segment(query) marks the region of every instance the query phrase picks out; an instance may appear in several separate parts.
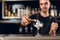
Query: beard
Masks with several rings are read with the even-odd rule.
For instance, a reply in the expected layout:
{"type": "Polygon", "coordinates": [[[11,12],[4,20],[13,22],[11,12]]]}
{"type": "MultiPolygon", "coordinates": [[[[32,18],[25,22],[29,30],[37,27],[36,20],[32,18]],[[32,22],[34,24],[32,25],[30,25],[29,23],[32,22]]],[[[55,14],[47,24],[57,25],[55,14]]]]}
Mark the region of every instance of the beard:
{"type": "Polygon", "coordinates": [[[47,7],[43,7],[41,10],[41,11],[46,12],[48,11],[48,8],[47,7]]]}
{"type": "Polygon", "coordinates": [[[40,10],[45,13],[49,10],[40,10]]]}

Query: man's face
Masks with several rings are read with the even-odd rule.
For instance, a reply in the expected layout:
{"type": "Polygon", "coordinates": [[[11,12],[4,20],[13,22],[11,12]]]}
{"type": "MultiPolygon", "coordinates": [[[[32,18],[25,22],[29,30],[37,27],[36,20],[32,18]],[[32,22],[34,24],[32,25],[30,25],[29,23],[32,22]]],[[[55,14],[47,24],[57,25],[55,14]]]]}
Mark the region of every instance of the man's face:
{"type": "Polygon", "coordinates": [[[41,11],[45,12],[49,10],[50,6],[50,4],[49,0],[40,0],[39,2],[39,6],[41,10],[41,11]]]}

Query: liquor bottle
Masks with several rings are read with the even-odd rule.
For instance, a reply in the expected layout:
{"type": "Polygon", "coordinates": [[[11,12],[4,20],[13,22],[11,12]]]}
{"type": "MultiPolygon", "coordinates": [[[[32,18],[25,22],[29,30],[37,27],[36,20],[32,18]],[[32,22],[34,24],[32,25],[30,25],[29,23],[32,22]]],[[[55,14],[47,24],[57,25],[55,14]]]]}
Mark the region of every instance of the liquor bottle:
{"type": "Polygon", "coordinates": [[[25,33],[28,33],[28,29],[29,28],[25,27],[25,33]]]}
{"type": "Polygon", "coordinates": [[[12,12],[8,11],[8,16],[10,17],[11,16],[10,13],[12,12]]]}
{"type": "Polygon", "coordinates": [[[33,30],[33,27],[30,27],[30,31],[32,34],[33,30]]]}
{"type": "Polygon", "coordinates": [[[54,16],[57,16],[57,10],[55,5],[54,8],[54,16]]]}
{"type": "Polygon", "coordinates": [[[28,6],[26,6],[25,13],[26,15],[30,16],[31,11],[30,10],[32,9],[28,6]]]}
{"type": "Polygon", "coordinates": [[[59,17],[60,15],[60,9],[59,11],[59,17]]]}
{"type": "Polygon", "coordinates": [[[4,16],[8,16],[8,14],[7,5],[5,3],[4,12],[4,16]]]}
{"type": "Polygon", "coordinates": [[[22,33],[22,27],[20,27],[19,30],[20,33],[22,33]]]}
{"type": "Polygon", "coordinates": [[[35,11],[33,7],[31,12],[33,13],[31,14],[35,14],[35,11]]]}
{"type": "Polygon", "coordinates": [[[50,14],[53,18],[54,16],[54,9],[52,4],[51,6],[50,14]]]}

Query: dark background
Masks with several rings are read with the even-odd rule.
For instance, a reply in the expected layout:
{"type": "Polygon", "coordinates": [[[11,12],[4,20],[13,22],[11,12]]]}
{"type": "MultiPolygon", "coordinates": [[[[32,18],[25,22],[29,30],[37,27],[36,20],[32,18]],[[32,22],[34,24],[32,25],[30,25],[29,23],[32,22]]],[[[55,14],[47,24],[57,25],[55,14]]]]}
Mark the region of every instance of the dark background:
{"type": "MultiPolygon", "coordinates": [[[[17,34],[19,31],[18,32],[19,28],[19,24],[11,23],[0,23],[0,34],[17,34]]],[[[38,7],[38,1],[21,1],[17,2],[11,1],[12,2],[7,2],[8,4],[7,5],[11,4],[10,5],[17,3],[20,4],[18,3],[23,4],[25,5],[23,6],[27,6],[27,5],[31,7],[31,8],[35,8],[38,7]]],[[[58,15],[59,15],[60,5],[60,1],[58,0],[51,0],[51,3],[54,5],[56,5],[58,11],[58,15]]],[[[2,2],[0,2],[0,20],[4,20],[2,18],[2,2]]],[[[60,18],[59,17],[59,19],[60,19],[60,18]]]]}

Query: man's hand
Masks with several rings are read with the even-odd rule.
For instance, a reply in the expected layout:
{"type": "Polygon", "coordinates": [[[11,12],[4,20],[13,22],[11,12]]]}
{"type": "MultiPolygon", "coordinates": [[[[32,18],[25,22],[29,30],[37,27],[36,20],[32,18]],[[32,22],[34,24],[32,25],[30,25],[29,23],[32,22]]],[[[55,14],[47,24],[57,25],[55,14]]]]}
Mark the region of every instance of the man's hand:
{"type": "Polygon", "coordinates": [[[29,23],[27,19],[29,19],[28,15],[24,15],[22,18],[21,24],[24,26],[28,25],[29,23]]]}
{"type": "Polygon", "coordinates": [[[57,30],[58,27],[58,23],[52,22],[51,25],[51,29],[49,30],[57,30]]]}
{"type": "Polygon", "coordinates": [[[51,26],[49,33],[51,36],[54,36],[58,27],[58,24],[54,22],[53,23],[52,21],[51,26]]]}

